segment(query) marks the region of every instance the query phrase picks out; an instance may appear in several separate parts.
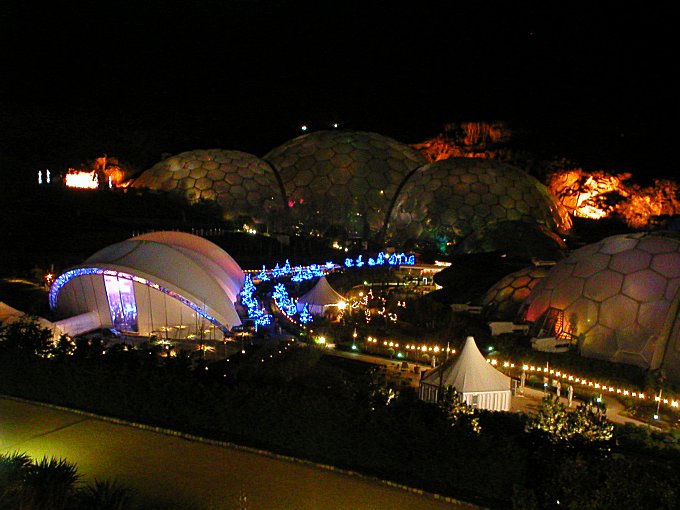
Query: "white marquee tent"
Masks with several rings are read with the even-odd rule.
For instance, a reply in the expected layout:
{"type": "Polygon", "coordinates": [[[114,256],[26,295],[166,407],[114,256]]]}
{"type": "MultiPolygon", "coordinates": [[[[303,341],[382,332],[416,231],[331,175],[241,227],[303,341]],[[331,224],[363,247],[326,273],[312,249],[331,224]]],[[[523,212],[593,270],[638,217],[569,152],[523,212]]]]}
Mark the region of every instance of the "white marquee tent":
{"type": "Polygon", "coordinates": [[[505,375],[486,362],[484,357],[477,347],[473,337],[468,336],[459,356],[450,363],[445,363],[427,373],[421,380],[419,394],[421,399],[430,402],[436,402],[440,388],[452,387],[461,394],[464,401],[475,408],[496,411],[509,411],[511,398],[511,378],[505,375]]]}
{"type": "Polygon", "coordinates": [[[297,304],[298,309],[300,312],[306,303],[309,312],[313,315],[319,316],[323,315],[326,307],[332,306],[336,306],[340,303],[345,301],[344,297],[334,290],[328,282],[325,276],[322,276],[312,289],[299,298],[297,304]]]}

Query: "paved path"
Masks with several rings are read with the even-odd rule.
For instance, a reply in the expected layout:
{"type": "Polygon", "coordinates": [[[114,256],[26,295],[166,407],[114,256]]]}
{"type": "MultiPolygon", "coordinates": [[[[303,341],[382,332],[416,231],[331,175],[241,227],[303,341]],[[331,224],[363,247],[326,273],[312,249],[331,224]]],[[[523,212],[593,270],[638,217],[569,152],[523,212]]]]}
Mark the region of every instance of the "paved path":
{"type": "Polygon", "coordinates": [[[380,510],[399,509],[434,510],[470,508],[466,505],[455,505],[412,493],[374,481],[237,449],[195,442],[177,437],[117,424],[61,410],[0,397],[0,454],[15,451],[25,452],[37,459],[47,456],[62,457],[76,463],[86,479],[117,479],[149,496],[196,501],[210,510],[237,509],[241,490],[247,495],[250,510],[294,509],[299,510],[380,510]]]}

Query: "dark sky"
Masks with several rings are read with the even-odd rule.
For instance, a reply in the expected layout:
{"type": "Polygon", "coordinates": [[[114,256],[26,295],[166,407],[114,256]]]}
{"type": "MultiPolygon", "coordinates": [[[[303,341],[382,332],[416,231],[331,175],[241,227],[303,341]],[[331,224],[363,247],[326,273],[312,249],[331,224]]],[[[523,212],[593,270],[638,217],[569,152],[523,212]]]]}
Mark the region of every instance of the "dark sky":
{"type": "Polygon", "coordinates": [[[408,8],[397,2],[343,1],[334,2],[197,0],[180,6],[168,1],[56,2],[51,6],[5,0],[0,8],[0,173],[22,174],[46,167],[60,169],[107,152],[144,168],[160,159],[161,153],[212,147],[245,150],[260,155],[297,134],[303,122],[318,130],[337,122],[350,129],[374,130],[411,144],[437,134],[444,123],[465,120],[505,120],[543,148],[585,164],[649,175],[671,175],[677,83],[670,77],[678,59],[671,51],[674,16],[665,7],[601,2],[537,2],[409,2],[408,8]]]}

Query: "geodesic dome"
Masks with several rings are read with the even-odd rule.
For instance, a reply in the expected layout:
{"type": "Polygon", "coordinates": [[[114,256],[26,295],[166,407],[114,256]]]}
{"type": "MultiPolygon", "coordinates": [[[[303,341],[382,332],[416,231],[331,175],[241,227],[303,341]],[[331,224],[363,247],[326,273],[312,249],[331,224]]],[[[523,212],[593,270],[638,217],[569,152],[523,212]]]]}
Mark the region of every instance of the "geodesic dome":
{"type": "Polygon", "coordinates": [[[211,149],[184,152],[165,159],[144,172],[134,181],[133,186],[178,193],[183,194],[191,203],[200,200],[216,200],[221,206],[225,219],[234,219],[240,216],[248,216],[258,223],[266,223],[275,211],[281,211],[284,206],[281,190],[274,172],[268,163],[251,154],[239,151],[230,150],[211,149]]]}
{"type": "Polygon", "coordinates": [[[549,272],[550,266],[536,266],[532,265],[514,272],[502,278],[487,291],[482,299],[482,314],[485,320],[508,321],[514,320],[523,303],[529,296],[532,290],[549,272]]]}
{"type": "Polygon", "coordinates": [[[285,189],[292,221],[307,233],[316,230],[323,233],[332,226],[348,235],[367,238],[379,236],[382,231],[390,204],[399,186],[412,170],[426,163],[426,159],[415,149],[382,135],[368,132],[336,131],[320,131],[297,137],[270,151],[264,158],[278,171],[285,189]]]}
{"type": "Polygon", "coordinates": [[[680,282],[680,235],[667,232],[629,234],[613,236],[574,251],[570,256],[556,264],[549,273],[533,290],[524,305],[524,315],[527,321],[539,325],[551,312],[555,319],[553,327],[576,337],[581,355],[655,369],[662,365],[675,374],[676,380],[680,374],[680,334],[677,319],[680,282]]]}
{"type": "Polygon", "coordinates": [[[422,167],[411,175],[400,192],[390,216],[388,237],[398,244],[411,240],[424,241],[435,245],[444,251],[471,233],[486,228],[489,224],[507,221],[537,223],[555,231],[568,231],[571,227],[571,221],[567,213],[540,182],[521,169],[497,160],[463,158],[453,158],[435,162],[422,167]]]}

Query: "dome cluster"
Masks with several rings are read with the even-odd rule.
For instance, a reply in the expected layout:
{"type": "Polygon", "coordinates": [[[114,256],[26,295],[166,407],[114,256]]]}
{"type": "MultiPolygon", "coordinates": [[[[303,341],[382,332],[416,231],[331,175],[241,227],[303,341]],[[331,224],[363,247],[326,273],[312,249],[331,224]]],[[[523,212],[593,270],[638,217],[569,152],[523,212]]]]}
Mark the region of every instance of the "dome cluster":
{"type": "Polygon", "coordinates": [[[304,134],[272,150],[261,159],[239,151],[201,150],[182,153],[162,161],[141,175],[133,186],[181,193],[192,201],[203,199],[219,201],[227,219],[248,216],[273,228],[295,233],[361,238],[400,245],[409,242],[446,251],[467,236],[502,221],[539,225],[550,231],[564,231],[570,228],[569,217],[540,183],[520,169],[499,161],[463,158],[444,160],[429,164],[421,153],[407,145],[376,133],[332,130],[304,134]]]}
{"type": "Polygon", "coordinates": [[[677,322],[680,281],[680,237],[670,233],[638,233],[614,236],[576,250],[553,267],[547,276],[538,283],[524,305],[526,321],[540,324],[552,309],[561,316],[562,330],[574,336],[582,355],[654,369],[661,365],[680,374],[680,333],[677,322]]]}

